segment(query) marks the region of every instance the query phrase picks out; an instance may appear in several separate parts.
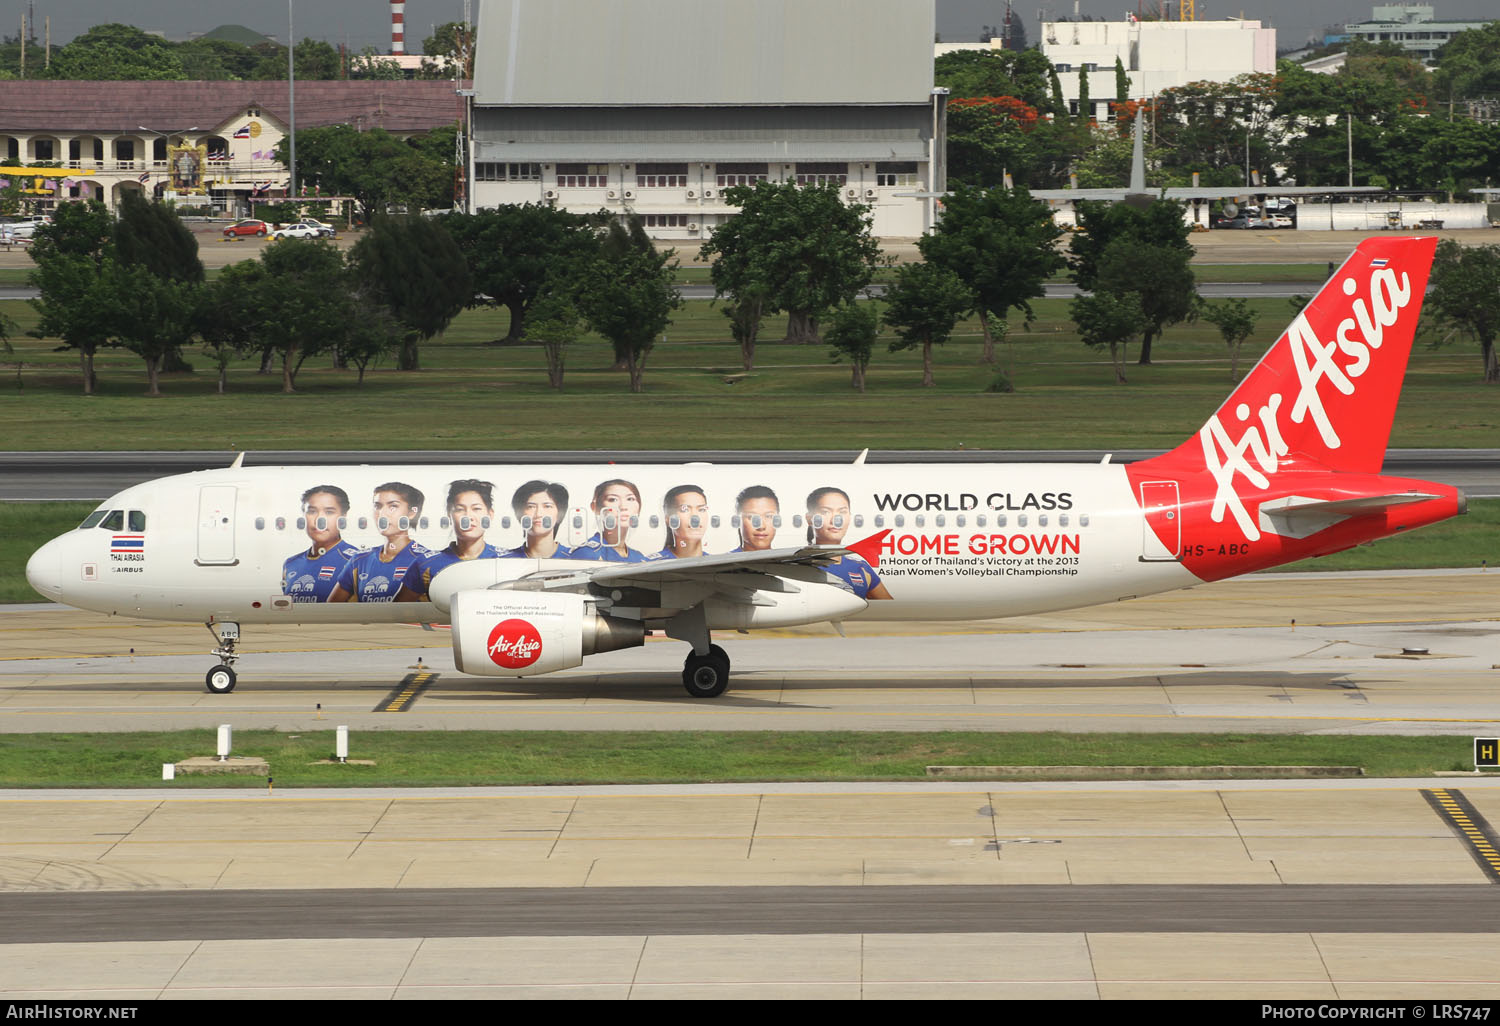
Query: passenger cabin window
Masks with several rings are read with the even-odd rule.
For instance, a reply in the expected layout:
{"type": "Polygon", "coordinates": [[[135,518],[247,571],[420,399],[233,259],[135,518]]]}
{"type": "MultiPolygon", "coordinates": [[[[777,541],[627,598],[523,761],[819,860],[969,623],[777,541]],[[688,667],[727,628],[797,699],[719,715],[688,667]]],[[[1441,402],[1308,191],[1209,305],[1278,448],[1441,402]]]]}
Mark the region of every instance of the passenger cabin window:
{"type": "Polygon", "coordinates": [[[100,525],[103,529],[113,531],[119,531],[124,529],[124,511],[115,510],[109,512],[100,525]]]}
{"type": "Polygon", "coordinates": [[[266,524],[265,518],[261,517],[257,517],[255,520],[255,529],[258,531],[264,531],[266,524]]]}
{"type": "Polygon", "coordinates": [[[1028,523],[1027,515],[1023,513],[1018,515],[1018,526],[1022,528],[1027,527],[1028,523]]]}
{"type": "Polygon", "coordinates": [[[1089,526],[1089,516],[1086,514],[1080,514],[1079,521],[1080,526],[1085,528],[1089,526]]]}
{"type": "Polygon", "coordinates": [[[853,518],[854,527],[858,528],[862,528],[864,523],[862,515],[855,515],[853,518]]]}
{"type": "Polygon", "coordinates": [[[1065,528],[1069,526],[1069,515],[1065,513],[1059,515],[1059,527],[1065,528]]]}
{"type": "Polygon", "coordinates": [[[792,519],[793,527],[800,529],[803,525],[803,519],[801,514],[795,514],[792,519]]]}
{"type": "Polygon", "coordinates": [[[1048,518],[1046,514],[1040,514],[1038,518],[1038,523],[1040,527],[1046,527],[1048,524],[1048,518]]]}

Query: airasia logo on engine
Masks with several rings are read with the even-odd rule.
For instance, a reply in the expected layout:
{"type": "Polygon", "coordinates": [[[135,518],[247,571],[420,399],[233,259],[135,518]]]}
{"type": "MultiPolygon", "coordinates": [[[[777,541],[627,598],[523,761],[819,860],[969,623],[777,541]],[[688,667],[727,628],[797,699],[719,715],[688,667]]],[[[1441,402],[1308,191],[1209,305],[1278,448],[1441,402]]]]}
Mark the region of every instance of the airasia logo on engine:
{"type": "Polygon", "coordinates": [[[500,622],[490,632],[487,645],[487,655],[497,665],[506,669],[519,669],[532,665],[540,658],[542,642],[538,629],[529,621],[514,618],[500,622]]]}

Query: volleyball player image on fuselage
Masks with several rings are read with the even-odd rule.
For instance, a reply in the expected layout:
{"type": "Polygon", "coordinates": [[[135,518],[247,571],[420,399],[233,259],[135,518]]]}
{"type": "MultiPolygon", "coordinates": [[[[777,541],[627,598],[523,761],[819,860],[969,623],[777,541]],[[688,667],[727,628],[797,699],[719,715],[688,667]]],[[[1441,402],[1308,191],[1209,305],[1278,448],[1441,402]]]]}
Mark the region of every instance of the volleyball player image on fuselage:
{"type": "Polygon", "coordinates": [[[556,536],[561,525],[563,513],[568,507],[569,493],[563,485],[533,479],[519,487],[513,496],[512,509],[523,531],[523,540],[520,546],[501,553],[502,557],[511,558],[560,559],[573,558],[573,550],[559,544],[556,536]]]}
{"type": "Polygon", "coordinates": [[[375,489],[373,499],[373,512],[376,528],[386,541],[382,545],[361,551],[345,566],[328,598],[329,602],[393,603],[405,575],[416,561],[432,554],[430,550],[414,541],[409,532],[415,525],[424,501],[423,492],[410,485],[392,481],[375,489]]]}
{"type": "Polygon", "coordinates": [[[773,548],[780,517],[779,501],[774,491],[765,485],[753,485],[742,490],[736,498],[736,514],[741,543],[733,552],[764,551],[773,548]]]}
{"type": "Polygon", "coordinates": [[[581,560],[628,563],[646,562],[659,558],[657,553],[645,553],[629,547],[627,543],[628,532],[639,524],[639,517],[642,506],[639,489],[633,483],[620,479],[611,479],[596,487],[591,507],[599,526],[598,532],[586,542],[572,550],[570,558],[581,560]]]}
{"type": "Polygon", "coordinates": [[[442,550],[421,557],[409,567],[402,579],[395,600],[399,602],[429,601],[429,591],[433,578],[444,569],[456,563],[475,559],[498,558],[504,553],[485,539],[485,533],[493,521],[493,483],[474,479],[460,479],[451,483],[448,491],[446,509],[455,533],[455,539],[442,550]]]}
{"type": "MultiPolygon", "coordinates": [[[[848,494],[838,488],[824,487],[811,493],[807,499],[808,541],[815,544],[841,546],[851,524],[851,506],[848,494]]],[[[858,555],[851,553],[823,567],[836,584],[849,588],[856,596],[869,600],[893,599],[892,596],[872,566],[858,555]]]]}
{"type": "Polygon", "coordinates": [[[659,554],[659,558],[690,558],[704,555],[703,539],[709,525],[709,511],[706,496],[702,488],[693,484],[684,484],[671,489],[663,500],[663,513],[666,529],[665,543],[659,554]]]}
{"type": "Polygon", "coordinates": [[[282,572],[282,591],[297,603],[327,602],[342,569],[360,551],[359,547],[342,539],[340,527],[349,512],[350,502],[347,493],[337,486],[320,485],[308,489],[301,497],[301,510],[310,547],[285,559],[282,572]]]}

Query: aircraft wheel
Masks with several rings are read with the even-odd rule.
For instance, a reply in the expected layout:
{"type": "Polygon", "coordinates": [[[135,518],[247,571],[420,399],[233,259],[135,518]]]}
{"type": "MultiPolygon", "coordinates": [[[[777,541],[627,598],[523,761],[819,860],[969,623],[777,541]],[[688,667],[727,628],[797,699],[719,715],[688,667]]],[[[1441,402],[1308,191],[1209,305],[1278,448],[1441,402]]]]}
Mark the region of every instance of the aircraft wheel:
{"type": "Polygon", "coordinates": [[[207,689],[210,693],[219,694],[228,694],[234,690],[237,682],[237,677],[234,670],[228,664],[222,664],[213,668],[206,674],[205,681],[207,689]]]}
{"type": "Polygon", "coordinates": [[[723,694],[729,684],[730,659],[720,646],[711,645],[709,653],[703,657],[690,652],[685,662],[683,674],[684,687],[690,695],[696,698],[713,698],[723,694]]]}

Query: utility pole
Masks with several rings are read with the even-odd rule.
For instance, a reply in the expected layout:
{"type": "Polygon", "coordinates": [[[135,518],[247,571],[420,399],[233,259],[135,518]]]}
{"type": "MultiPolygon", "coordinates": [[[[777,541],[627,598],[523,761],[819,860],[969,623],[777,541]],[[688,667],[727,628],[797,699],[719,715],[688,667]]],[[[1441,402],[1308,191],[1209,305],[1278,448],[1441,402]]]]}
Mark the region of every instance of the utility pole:
{"type": "Polygon", "coordinates": [[[1346,114],[1347,138],[1347,148],[1348,186],[1353,187],[1352,140],[1352,112],[1346,114]]]}

